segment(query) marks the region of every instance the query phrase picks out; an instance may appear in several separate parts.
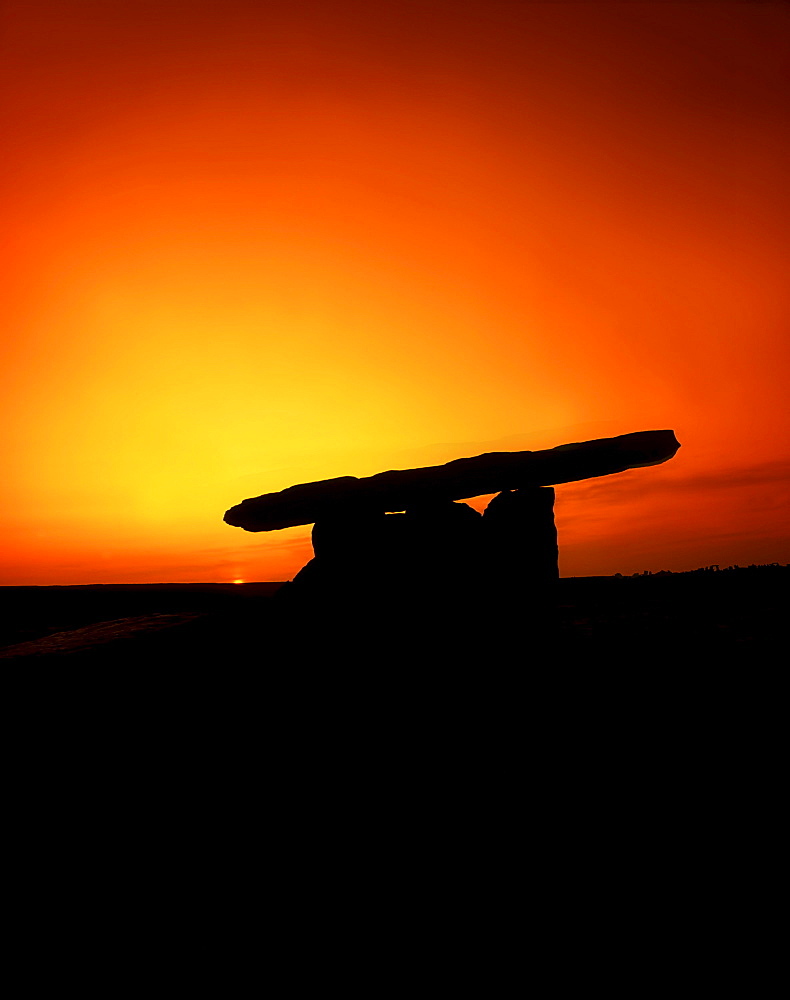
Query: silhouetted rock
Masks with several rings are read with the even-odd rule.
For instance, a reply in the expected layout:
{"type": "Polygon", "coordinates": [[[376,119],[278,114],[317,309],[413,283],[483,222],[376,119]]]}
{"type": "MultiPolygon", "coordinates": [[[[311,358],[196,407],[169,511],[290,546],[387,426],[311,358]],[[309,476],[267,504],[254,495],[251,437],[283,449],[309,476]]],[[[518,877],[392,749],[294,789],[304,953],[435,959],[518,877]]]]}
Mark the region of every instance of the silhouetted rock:
{"type": "Polygon", "coordinates": [[[539,452],[497,452],[453,461],[441,466],[385,472],[366,478],[344,477],[294,486],[279,492],[248,499],[227,511],[224,518],[227,523],[252,531],[274,530],[321,520],[359,518],[379,513],[415,510],[419,507],[502,491],[569,482],[621,472],[633,468],[659,464],[672,458],[680,446],[671,429],[633,433],[616,437],[566,445],[539,452]]]}
{"type": "Polygon", "coordinates": [[[482,541],[482,517],[477,511],[463,503],[436,501],[412,507],[403,515],[410,568],[412,576],[416,567],[424,563],[431,567],[431,577],[434,583],[457,588],[461,581],[466,581],[479,573],[482,541]]]}
{"type": "Polygon", "coordinates": [[[582,479],[664,462],[680,447],[672,431],[651,431],[560,447],[544,452],[491,453],[430,468],[386,472],[363,480],[347,477],[296,486],[278,493],[248,500],[226,512],[225,521],[254,532],[313,522],[314,557],[278,596],[278,607],[294,638],[321,658],[321,644],[328,641],[337,655],[368,649],[372,657],[410,656],[416,648],[424,656],[473,658],[518,647],[534,656],[553,628],[552,596],[558,577],[557,534],[553,517],[554,490],[548,484],[582,479]],[[483,516],[457,499],[497,492],[483,516]]]}
{"type": "Polygon", "coordinates": [[[553,489],[536,487],[500,493],[491,500],[483,514],[484,539],[487,558],[493,575],[506,581],[508,585],[523,585],[531,587],[549,587],[559,578],[557,533],[553,511],[555,494],[553,489]]]}
{"type": "Polygon", "coordinates": [[[532,489],[496,498],[489,520],[464,503],[427,503],[399,514],[381,514],[320,520],[313,526],[314,557],[279,594],[279,602],[302,648],[311,648],[320,660],[323,648],[332,648],[337,657],[355,656],[367,649],[372,662],[410,662],[415,657],[425,663],[481,660],[518,649],[520,658],[537,656],[549,623],[548,607],[556,580],[557,548],[552,509],[553,489],[532,489]],[[515,534],[514,544],[508,545],[507,532],[515,534]]]}
{"type": "Polygon", "coordinates": [[[427,504],[400,514],[369,514],[323,519],[315,523],[312,534],[315,557],[295,576],[290,594],[337,603],[366,604],[423,599],[434,593],[438,601],[450,599],[480,573],[481,564],[482,520],[478,512],[464,504],[450,502],[427,504]]]}
{"type": "Polygon", "coordinates": [[[458,651],[469,643],[498,648],[514,641],[531,644],[544,625],[543,617],[557,579],[557,535],[553,517],[553,489],[535,488],[502,494],[492,500],[484,516],[463,503],[429,503],[400,514],[370,514],[317,521],[313,530],[314,557],[296,576],[291,586],[281,595],[282,601],[307,612],[311,628],[323,635],[339,629],[389,643],[434,641],[440,649],[458,651]]]}

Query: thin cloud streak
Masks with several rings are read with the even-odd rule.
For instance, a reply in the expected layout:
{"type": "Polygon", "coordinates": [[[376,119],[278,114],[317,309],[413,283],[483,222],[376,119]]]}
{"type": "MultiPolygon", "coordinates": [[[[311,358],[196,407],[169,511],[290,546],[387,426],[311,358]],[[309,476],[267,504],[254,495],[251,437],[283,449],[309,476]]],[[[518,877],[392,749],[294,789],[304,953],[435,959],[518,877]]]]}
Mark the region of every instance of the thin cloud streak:
{"type": "Polygon", "coordinates": [[[578,483],[559,485],[556,490],[562,491],[563,498],[576,498],[583,495],[585,500],[622,502],[629,501],[638,495],[665,493],[697,493],[748,488],[781,484],[790,487],[790,461],[779,460],[756,465],[735,467],[717,472],[710,472],[694,475],[680,473],[669,467],[659,467],[647,470],[634,470],[613,476],[578,483]]]}

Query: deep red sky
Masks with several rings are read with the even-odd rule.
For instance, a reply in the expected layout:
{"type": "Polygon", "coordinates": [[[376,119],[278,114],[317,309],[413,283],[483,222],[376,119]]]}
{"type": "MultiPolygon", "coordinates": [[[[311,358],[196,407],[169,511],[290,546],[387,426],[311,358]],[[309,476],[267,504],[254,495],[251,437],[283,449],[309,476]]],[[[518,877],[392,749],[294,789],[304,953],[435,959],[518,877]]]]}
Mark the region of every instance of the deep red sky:
{"type": "Polygon", "coordinates": [[[8,584],[286,579],[309,557],[308,528],[251,536],[221,523],[223,511],[243,498],[314,479],[435,463],[488,450],[539,447],[650,428],[674,428],[683,447],[671,464],[557,489],[562,575],[685,569],[713,563],[790,562],[787,266],[790,4],[719,2],[257,2],[185,0],[28,0],[3,3],[4,261],[2,375],[3,557],[0,582],[8,584]]]}

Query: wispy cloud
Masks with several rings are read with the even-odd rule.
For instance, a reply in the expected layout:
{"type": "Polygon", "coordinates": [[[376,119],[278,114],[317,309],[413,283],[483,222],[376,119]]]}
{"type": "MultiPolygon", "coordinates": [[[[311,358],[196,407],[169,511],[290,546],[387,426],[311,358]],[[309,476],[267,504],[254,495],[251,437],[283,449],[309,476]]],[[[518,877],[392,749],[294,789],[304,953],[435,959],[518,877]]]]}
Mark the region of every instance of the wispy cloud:
{"type": "Polygon", "coordinates": [[[704,493],[753,488],[763,486],[790,488],[790,460],[777,460],[746,466],[736,466],[715,471],[690,474],[668,465],[646,469],[638,469],[620,474],[577,483],[565,484],[557,487],[558,495],[564,499],[582,497],[587,501],[602,501],[627,502],[641,495],[704,493]]]}

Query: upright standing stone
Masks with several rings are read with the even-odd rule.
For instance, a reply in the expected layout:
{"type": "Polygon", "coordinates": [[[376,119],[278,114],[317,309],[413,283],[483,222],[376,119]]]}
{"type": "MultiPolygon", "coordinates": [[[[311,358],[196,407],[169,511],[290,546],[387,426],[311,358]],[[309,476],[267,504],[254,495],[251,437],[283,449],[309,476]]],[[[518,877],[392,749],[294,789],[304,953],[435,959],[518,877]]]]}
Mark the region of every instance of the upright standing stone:
{"type": "Polygon", "coordinates": [[[553,586],[559,578],[558,561],[558,542],[553,510],[555,494],[552,488],[529,487],[509,492],[500,493],[490,501],[483,515],[484,540],[489,572],[488,584],[492,594],[500,596],[510,602],[538,604],[552,592],[553,586]]]}

